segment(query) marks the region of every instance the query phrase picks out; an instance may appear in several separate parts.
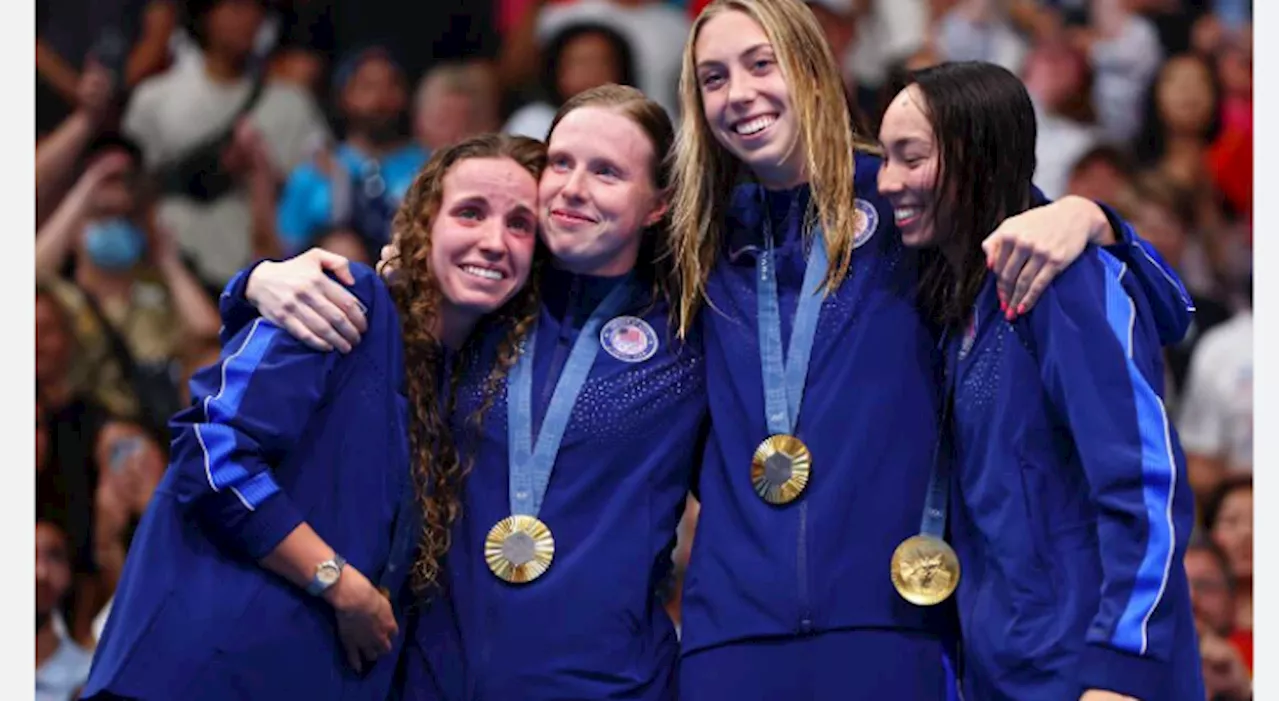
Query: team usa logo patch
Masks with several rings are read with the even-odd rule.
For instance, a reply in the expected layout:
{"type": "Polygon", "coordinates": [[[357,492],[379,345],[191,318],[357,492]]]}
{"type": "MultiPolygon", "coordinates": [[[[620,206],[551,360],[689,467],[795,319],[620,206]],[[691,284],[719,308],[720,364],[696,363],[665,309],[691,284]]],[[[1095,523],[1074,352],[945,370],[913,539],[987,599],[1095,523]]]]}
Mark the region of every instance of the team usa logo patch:
{"type": "Polygon", "coordinates": [[[608,322],[600,332],[601,345],[610,355],[624,362],[637,363],[648,360],[656,353],[658,346],[657,336],[653,328],[644,320],[633,316],[619,316],[608,322]]]}
{"type": "Polygon", "coordinates": [[[879,221],[879,215],[872,203],[860,198],[856,198],[855,203],[854,241],[852,246],[856,249],[869,241],[877,229],[879,221]]]}

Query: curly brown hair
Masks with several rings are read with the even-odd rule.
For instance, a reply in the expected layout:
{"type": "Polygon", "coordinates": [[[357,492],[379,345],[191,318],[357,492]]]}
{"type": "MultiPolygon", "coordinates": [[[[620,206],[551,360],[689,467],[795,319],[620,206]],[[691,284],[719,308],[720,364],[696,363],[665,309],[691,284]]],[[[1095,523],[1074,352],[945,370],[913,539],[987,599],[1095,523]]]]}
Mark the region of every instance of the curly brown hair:
{"type": "MultiPolygon", "coordinates": [[[[442,344],[437,332],[442,296],[436,275],[430,265],[432,247],[431,232],[442,203],[445,176],[457,162],[479,158],[510,158],[538,180],[546,163],[545,144],[529,138],[485,133],[436,152],[409,188],[392,224],[398,251],[392,263],[396,272],[388,284],[400,316],[411,418],[409,432],[414,480],[423,517],[418,554],[413,566],[414,591],[424,591],[438,580],[440,560],[449,547],[451,527],[461,509],[459,496],[470,461],[463,462],[454,442],[448,418],[453,408],[453,391],[462,368],[456,368],[451,378],[442,378],[444,363],[442,344]]],[[[500,350],[500,360],[490,373],[485,402],[470,419],[476,427],[493,401],[494,392],[515,358],[519,339],[523,337],[537,304],[536,284],[528,284],[485,322],[510,328],[500,350]]],[[[537,274],[543,254],[538,246],[530,278],[537,274]]]]}

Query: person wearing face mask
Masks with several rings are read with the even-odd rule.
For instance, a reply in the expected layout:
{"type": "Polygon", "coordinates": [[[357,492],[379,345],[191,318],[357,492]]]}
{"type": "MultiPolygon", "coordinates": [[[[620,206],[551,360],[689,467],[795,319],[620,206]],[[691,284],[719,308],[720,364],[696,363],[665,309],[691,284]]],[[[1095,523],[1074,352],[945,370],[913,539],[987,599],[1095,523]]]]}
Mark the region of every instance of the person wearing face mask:
{"type": "MultiPolygon", "coordinates": [[[[895,549],[919,531],[942,402],[934,328],[917,304],[921,262],[895,235],[918,224],[923,200],[889,203],[874,190],[881,163],[868,139],[851,128],[847,106],[838,99],[839,71],[810,12],[797,0],[715,0],[700,15],[686,45],[682,86],[685,120],[677,143],[673,205],[673,245],[683,293],[679,317],[685,330],[701,329],[706,359],[711,431],[697,484],[702,507],[685,582],[682,613],[681,697],[690,698],[861,700],[947,698],[954,635],[954,609],[917,607],[895,590],[890,573],[895,549]]],[[[1004,222],[987,241],[1009,319],[1026,313],[1045,284],[1082,251],[1087,240],[1131,235],[1092,201],[1067,198],[1004,222]]],[[[1185,326],[1186,306],[1159,265],[1125,244],[1139,277],[1185,326]]]]}
{"type": "Polygon", "coordinates": [[[139,187],[140,153],[130,141],[107,134],[90,146],[83,176],[36,236],[36,276],[69,310],[86,345],[87,357],[108,357],[122,369],[129,401],[108,407],[121,416],[142,419],[152,431],[161,432],[168,416],[178,409],[170,366],[189,348],[217,337],[219,315],[198,281],[186,266],[167,231],[155,227],[139,187]],[[67,279],[59,274],[70,263],[74,269],[67,279]]]}
{"type": "Polygon", "coordinates": [[[955,594],[964,649],[963,693],[979,699],[1204,700],[1188,578],[1180,564],[1192,531],[1195,509],[1184,455],[1163,403],[1162,331],[1141,284],[1122,261],[1092,244],[1053,281],[1033,310],[1012,321],[1004,315],[995,277],[985,264],[984,237],[1007,218],[1034,207],[1036,121],[1030,96],[1015,74],[992,64],[960,61],[918,72],[887,109],[879,135],[886,156],[877,187],[895,208],[921,203],[918,216],[900,228],[903,245],[922,250],[920,300],[926,314],[942,331],[945,397],[942,413],[948,453],[935,459],[920,535],[895,552],[893,576],[920,606],[935,606],[955,594]],[[937,567],[930,582],[915,567],[937,567]]]}
{"type": "MultiPolygon", "coordinates": [[[[633,88],[608,84],[581,93],[563,104],[550,129],[547,167],[539,187],[540,234],[553,260],[535,283],[539,300],[508,330],[495,330],[463,358],[453,418],[455,436],[469,466],[439,595],[415,622],[402,694],[411,699],[521,699],[525,701],[610,698],[664,701],[676,698],[677,637],[656,590],[672,570],[671,553],[705,427],[704,367],[698,338],[677,339],[670,323],[670,268],[665,255],[668,172],[664,157],[673,142],[673,128],[662,107],[633,88]],[[492,404],[486,420],[476,426],[467,418],[492,404]]],[[[246,294],[269,319],[296,305],[301,271],[320,276],[313,260],[259,266],[246,294]]],[[[301,317],[321,320],[307,332],[332,344],[352,343],[322,320],[343,314],[345,290],[333,284],[305,295],[324,302],[301,317]]]]}
{"type": "Polygon", "coordinates": [[[373,260],[381,247],[389,242],[391,219],[401,199],[429,154],[420,146],[409,139],[406,115],[409,98],[405,76],[388,49],[373,46],[354,53],[338,64],[332,86],[346,138],[324,164],[306,163],[294,170],[285,184],[278,207],[277,230],[289,252],[297,253],[322,238],[344,238],[365,251],[367,260],[373,260]]]}
{"type": "Polygon", "coordinates": [[[486,135],[437,153],[412,185],[395,222],[400,249],[396,278],[387,284],[367,265],[339,270],[368,314],[367,341],[349,355],[311,350],[274,322],[244,313],[232,300],[251,272],[233,278],[223,305],[222,357],[192,378],[193,405],[173,418],[172,460],[138,529],[84,692],[85,699],[209,699],[251,698],[386,699],[395,669],[410,590],[432,584],[448,537],[444,507],[455,497],[447,478],[458,466],[445,422],[450,365],[474,327],[486,317],[527,307],[520,295],[534,262],[538,176],[546,160],[543,144],[529,140],[486,135]]]}

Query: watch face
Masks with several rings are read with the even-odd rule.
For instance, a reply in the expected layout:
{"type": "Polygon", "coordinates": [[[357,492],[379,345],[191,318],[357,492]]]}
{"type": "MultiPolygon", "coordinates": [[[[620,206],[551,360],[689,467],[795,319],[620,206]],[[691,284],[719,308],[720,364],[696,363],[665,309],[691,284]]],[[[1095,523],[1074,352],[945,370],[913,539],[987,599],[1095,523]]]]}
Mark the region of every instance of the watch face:
{"type": "Polygon", "coordinates": [[[339,568],[335,566],[335,563],[327,562],[320,565],[317,572],[317,578],[326,586],[332,585],[338,579],[340,572],[339,568]]]}

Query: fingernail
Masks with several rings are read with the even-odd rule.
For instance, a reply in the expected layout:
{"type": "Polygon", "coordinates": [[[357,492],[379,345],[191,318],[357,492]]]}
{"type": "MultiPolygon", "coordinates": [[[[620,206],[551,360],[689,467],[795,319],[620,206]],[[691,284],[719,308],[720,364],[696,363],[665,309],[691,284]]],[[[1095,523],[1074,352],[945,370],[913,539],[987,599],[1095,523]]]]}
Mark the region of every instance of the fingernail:
{"type": "Polygon", "coordinates": [[[1026,311],[1026,305],[1027,304],[1023,303],[1018,305],[1017,312],[1018,315],[1023,315],[1026,311]]]}
{"type": "Polygon", "coordinates": [[[1000,297],[1000,305],[1001,311],[1007,313],[1007,305],[1003,298],[1003,294],[1000,297]]]}

